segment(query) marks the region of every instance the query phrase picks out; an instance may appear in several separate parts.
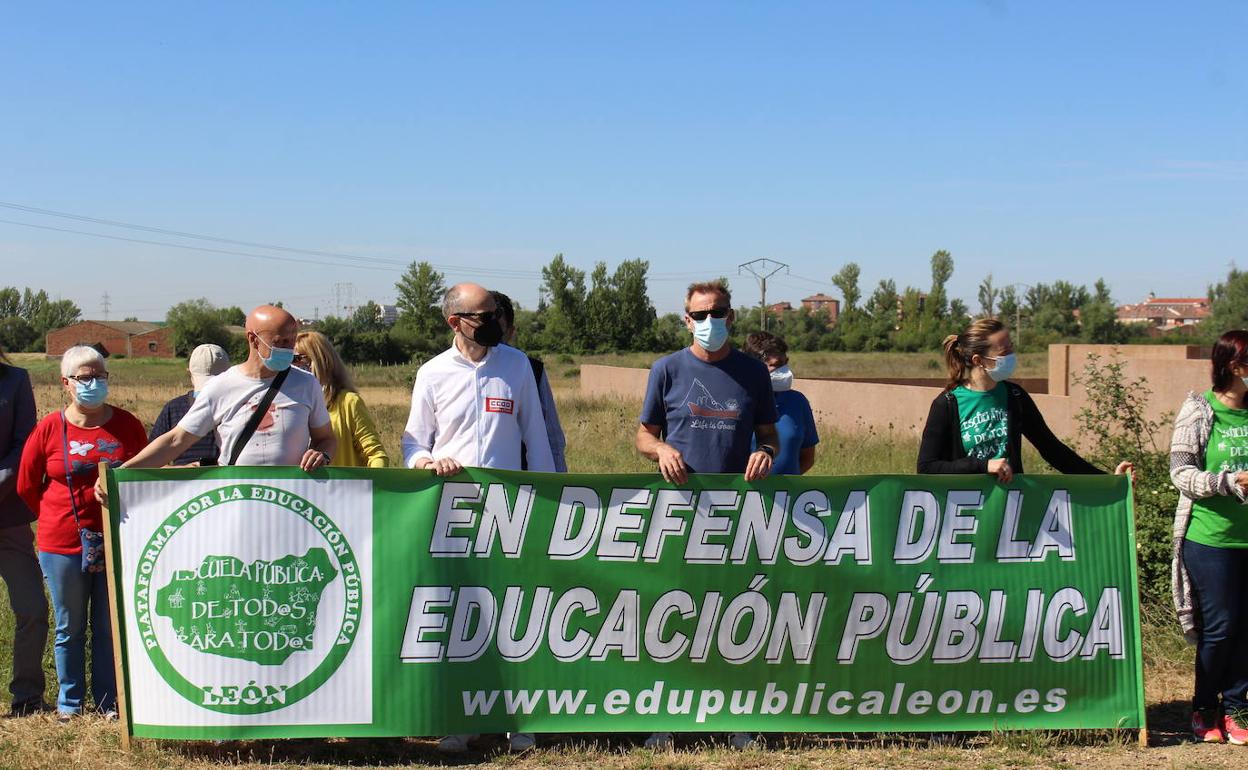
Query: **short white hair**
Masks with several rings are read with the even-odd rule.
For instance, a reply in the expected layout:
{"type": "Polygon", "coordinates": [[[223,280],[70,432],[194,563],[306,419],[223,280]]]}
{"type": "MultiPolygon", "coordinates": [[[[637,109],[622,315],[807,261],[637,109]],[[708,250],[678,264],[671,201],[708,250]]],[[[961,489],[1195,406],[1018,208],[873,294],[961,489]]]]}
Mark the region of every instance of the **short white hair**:
{"type": "Polygon", "coordinates": [[[100,352],[93,347],[82,345],[69,348],[63,355],[61,361],[61,373],[63,377],[69,377],[75,375],[81,367],[86,366],[107,371],[107,366],[104,358],[100,352]]]}

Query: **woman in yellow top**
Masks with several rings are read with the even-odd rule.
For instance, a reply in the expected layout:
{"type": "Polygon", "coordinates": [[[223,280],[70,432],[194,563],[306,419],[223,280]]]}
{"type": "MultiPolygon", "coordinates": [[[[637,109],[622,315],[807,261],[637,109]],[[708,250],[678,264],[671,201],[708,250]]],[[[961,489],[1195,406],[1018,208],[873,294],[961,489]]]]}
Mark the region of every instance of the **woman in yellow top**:
{"type": "Polygon", "coordinates": [[[331,465],[341,467],[386,467],[391,463],[367,407],[359,395],[348,370],[327,337],[319,332],[300,332],[296,339],[294,364],[314,374],[321,384],[338,447],[331,460],[331,465]]]}

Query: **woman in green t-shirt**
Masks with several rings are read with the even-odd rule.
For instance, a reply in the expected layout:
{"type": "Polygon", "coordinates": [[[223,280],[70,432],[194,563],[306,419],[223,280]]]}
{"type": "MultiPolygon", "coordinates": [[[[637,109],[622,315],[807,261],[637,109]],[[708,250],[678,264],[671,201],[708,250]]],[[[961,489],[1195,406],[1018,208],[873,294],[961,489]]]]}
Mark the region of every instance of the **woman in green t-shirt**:
{"type": "MultiPolygon", "coordinates": [[[[1015,367],[1016,359],[1008,328],[996,318],[975,320],[963,333],[947,337],[943,346],[948,372],[947,388],[933,401],[923,433],[917,465],[918,473],[953,474],[989,473],[1007,484],[1016,473],[1022,473],[1021,440],[1024,436],[1035,446],[1042,458],[1061,474],[1098,474],[1103,472],[1083,459],[1052,433],[1029,394],[1019,384],[1007,381],[1015,367]]],[[[1131,462],[1121,462],[1114,473],[1128,473],[1133,468],[1131,462]]]]}
{"type": "Polygon", "coordinates": [[[1224,333],[1213,348],[1211,363],[1212,389],[1200,394],[1190,392],[1177,416],[1170,451],[1171,478],[1180,493],[1174,528],[1173,594],[1181,626],[1197,646],[1192,722],[1192,732],[1197,741],[1248,744],[1248,504],[1248,402],[1248,331],[1236,330],[1224,333]]]}

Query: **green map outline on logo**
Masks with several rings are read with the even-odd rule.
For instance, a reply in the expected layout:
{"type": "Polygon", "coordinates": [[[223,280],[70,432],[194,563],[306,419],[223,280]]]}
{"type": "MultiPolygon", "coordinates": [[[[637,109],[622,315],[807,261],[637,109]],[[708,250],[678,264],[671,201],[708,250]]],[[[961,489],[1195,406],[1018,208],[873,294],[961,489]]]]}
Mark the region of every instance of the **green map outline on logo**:
{"type": "Polygon", "coordinates": [[[312,546],[301,556],[295,552],[271,561],[259,559],[249,564],[234,556],[209,554],[202,558],[199,568],[176,570],[167,585],[156,588],[156,602],[148,605],[155,615],[170,619],[181,640],[197,651],[269,666],[281,666],[296,652],[311,650],[317,613],[326,588],[339,576],[326,548],[312,546]]]}
{"type": "MultiPolygon", "coordinates": [[[[364,579],[352,548],[340,529],[318,508],[301,496],[282,488],[253,483],[236,483],[214,488],[191,498],[157,526],[144,548],[138,564],[137,577],[153,575],[155,563],[169,541],[194,516],[185,516],[187,510],[207,510],[196,505],[204,497],[217,498],[210,507],[235,503],[271,504],[288,511],[307,521],[319,514],[331,528],[315,527],[338,558],[340,576],[355,575],[360,584],[361,598],[364,579]],[[277,500],[255,499],[246,494],[236,499],[230,499],[234,490],[268,490],[291,499],[285,506],[277,500]],[[337,542],[330,540],[332,534],[338,534],[337,542]]],[[[154,620],[147,621],[154,644],[139,643],[167,685],[199,707],[227,714],[258,714],[285,708],[319,689],[339,668],[352,648],[362,622],[348,624],[350,612],[345,612],[327,657],[304,679],[284,689],[280,698],[271,697],[273,688],[264,689],[265,696],[254,702],[211,702],[204,687],[195,685],[178,672],[160,647],[159,637],[154,632],[154,620]]],[[[155,599],[141,597],[154,594],[154,588],[139,578],[135,583],[133,599],[137,608],[145,608],[135,620],[142,626],[144,617],[150,618],[155,612],[155,599]]]]}

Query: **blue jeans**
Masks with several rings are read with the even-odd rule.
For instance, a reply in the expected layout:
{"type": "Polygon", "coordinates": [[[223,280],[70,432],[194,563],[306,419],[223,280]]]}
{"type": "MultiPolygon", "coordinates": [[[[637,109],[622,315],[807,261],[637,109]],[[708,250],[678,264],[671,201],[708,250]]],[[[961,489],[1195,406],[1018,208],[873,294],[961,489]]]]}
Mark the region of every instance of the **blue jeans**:
{"type": "Polygon", "coordinates": [[[1197,647],[1193,710],[1218,709],[1218,697],[1220,693],[1222,709],[1227,713],[1248,708],[1248,549],[1213,547],[1185,540],[1183,544],[1183,560],[1192,581],[1195,603],[1199,613],[1200,636],[1197,647]]]}
{"type": "Polygon", "coordinates": [[[101,711],[116,709],[116,689],[107,583],[105,573],[84,574],[81,569],[81,556],[56,554],[41,551],[38,555],[41,568],[50,591],[55,620],[54,655],[59,684],[58,711],[62,713],[79,713],[83,711],[86,687],[86,630],[90,624],[92,666],[91,689],[95,707],[101,711]]]}

